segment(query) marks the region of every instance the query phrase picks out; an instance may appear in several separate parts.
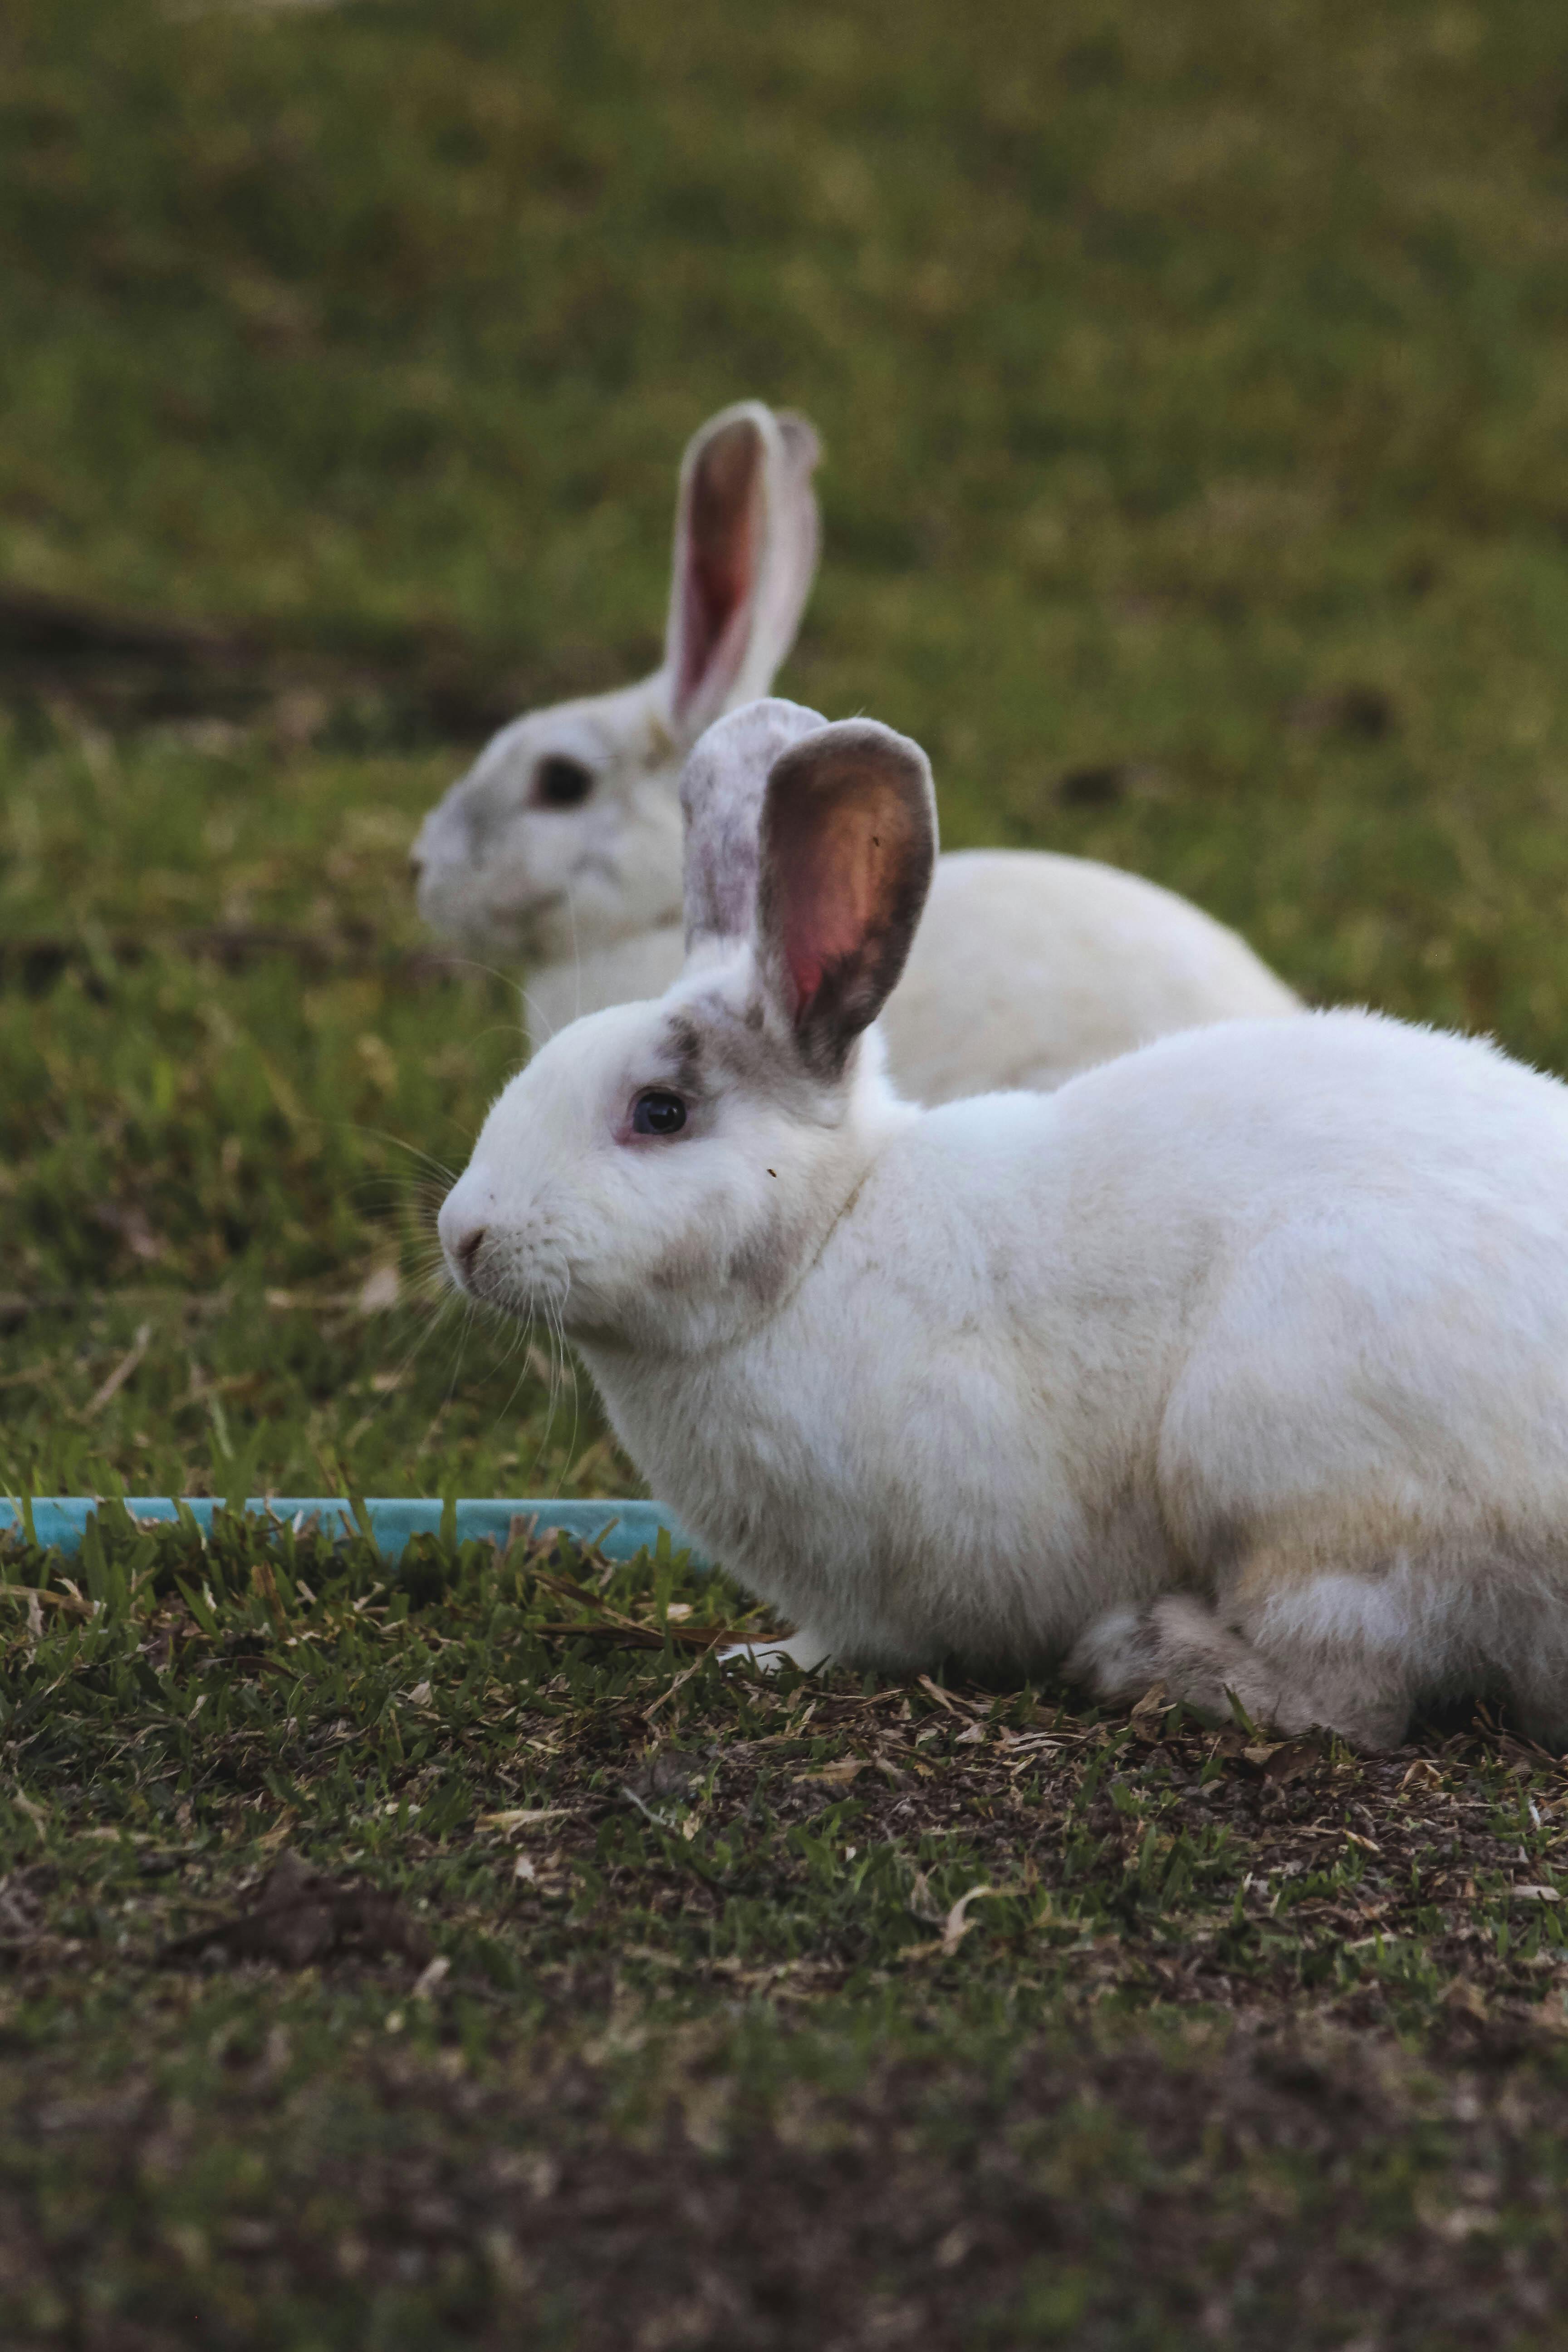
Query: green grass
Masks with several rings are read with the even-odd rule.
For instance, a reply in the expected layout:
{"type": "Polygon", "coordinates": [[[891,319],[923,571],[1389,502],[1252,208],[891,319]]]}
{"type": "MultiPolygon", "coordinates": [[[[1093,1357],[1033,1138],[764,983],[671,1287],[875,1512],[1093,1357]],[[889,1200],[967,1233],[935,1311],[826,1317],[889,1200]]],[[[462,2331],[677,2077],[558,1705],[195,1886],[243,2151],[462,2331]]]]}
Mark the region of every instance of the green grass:
{"type": "MultiPolygon", "coordinates": [[[[1568,31],[1548,5],[1089,0],[976,18],[926,0],[669,12],[622,0],[351,0],[336,9],[15,0],[0,23],[0,578],[10,589],[246,638],[232,659],[46,658],[0,629],[0,1486],[8,1491],[619,1493],[635,1486],[594,1405],[507,1335],[437,1310],[430,1207],[520,1049],[516,977],[431,963],[403,870],[418,816],[468,755],[447,716],[619,681],[658,658],[676,456],[704,415],[744,394],[804,407],[824,430],[826,565],[784,687],[834,715],[870,709],[931,749],[948,840],[1049,844],[1151,873],[1236,922],[1304,992],[1489,1030],[1542,1066],[1568,1071],[1568,31]],[[214,925],[249,942],[233,969],[188,937],[214,925]]],[[[405,1579],[231,1528],[208,1549],[119,1529],[78,1567],[14,1549],[0,1557],[0,2333],[33,2347],[802,2346],[1561,2345],[1563,1779],[1492,1724],[1435,1731],[1385,1763],[1066,1710],[1059,1696],[726,1679],[677,1636],[744,1601],[679,1570],[423,1550],[405,1579]],[[286,1847],[396,1897],[449,1967],[342,1950],[305,1967],[160,1965],[165,1943],[224,1917],[286,1847]],[[579,1630],[608,1603],[654,1646],[579,1630]]]]}

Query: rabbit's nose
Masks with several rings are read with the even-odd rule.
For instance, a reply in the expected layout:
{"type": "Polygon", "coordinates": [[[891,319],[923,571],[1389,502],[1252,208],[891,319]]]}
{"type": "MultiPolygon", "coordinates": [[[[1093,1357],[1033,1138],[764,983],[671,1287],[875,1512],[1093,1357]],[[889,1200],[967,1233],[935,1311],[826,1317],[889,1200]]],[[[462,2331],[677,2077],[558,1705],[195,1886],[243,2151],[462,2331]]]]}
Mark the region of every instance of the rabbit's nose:
{"type": "Polygon", "coordinates": [[[476,1184],[469,1171],[460,1178],[442,1205],[437,1220],[437,1232],[447,1264],[458,1286],[472,1288],[479,1252],[487,1239],[487,1219],[491,1203],[486,1187],[476,1184]]]}
{"type": "Polygon", "coordinates": [[[465,1282],[471,1282],[479,1253],[486,1238],[487,1229],[483,1224],[471,1226],[460,1232],[449,1245],[449,1251],[465,1282]]]}

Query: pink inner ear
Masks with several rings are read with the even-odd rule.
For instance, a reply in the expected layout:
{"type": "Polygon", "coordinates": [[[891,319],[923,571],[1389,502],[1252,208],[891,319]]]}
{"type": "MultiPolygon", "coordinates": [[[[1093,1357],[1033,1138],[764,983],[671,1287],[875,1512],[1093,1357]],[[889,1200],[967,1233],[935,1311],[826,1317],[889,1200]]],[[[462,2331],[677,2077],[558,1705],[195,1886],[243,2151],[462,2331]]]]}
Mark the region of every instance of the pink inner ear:
{"type": "Polygon", "coordinates": [[[695,555],[686,582],[682,619],[683,654],[676,688],[677,708],[684,708],[694,698],[705,679],[719,667],[737,673],[750,622],[750,551],[745,551],[746,561],[717,561],[708,567],[695,555]]]}
{"type": "Polygon", "coordinates": [[[754,426],[742,423],[718,436],[703,453],[690,490],[681,593],[679,659],[674,692],[677,711],[683,711],[709,678],[722,676],[724,692],[739,672],[748,635],[762,537],[762,446],[754,426]]]}
{"type": "Polygon", "coordinates": [[[863,945],[876,911],[879,836],[873,834],[860,813],[847,806],[836,812],[832,823],[807,844],[786,879],[786,909],[782,929],[782,945],[798,1013],[814,1001],[826,970],[857,953],[863,945]]]}

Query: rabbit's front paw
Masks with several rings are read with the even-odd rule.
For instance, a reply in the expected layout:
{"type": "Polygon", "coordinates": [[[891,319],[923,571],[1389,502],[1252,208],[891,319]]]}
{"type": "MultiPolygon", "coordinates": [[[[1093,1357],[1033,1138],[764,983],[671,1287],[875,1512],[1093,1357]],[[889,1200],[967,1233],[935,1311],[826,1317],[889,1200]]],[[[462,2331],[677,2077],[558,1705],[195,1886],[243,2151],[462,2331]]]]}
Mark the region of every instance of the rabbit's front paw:
{"type": "Polygon", "coordinates": [[[721,1663],[742,1662],[763,1673],[775,1672],[787,1662],[809,1673],[827,1662],[830,1653],[828,1645],[819,1637],[804,1629],[791,1636],[773,1641],[726,1645],[720,1653],[721,1663]]]}

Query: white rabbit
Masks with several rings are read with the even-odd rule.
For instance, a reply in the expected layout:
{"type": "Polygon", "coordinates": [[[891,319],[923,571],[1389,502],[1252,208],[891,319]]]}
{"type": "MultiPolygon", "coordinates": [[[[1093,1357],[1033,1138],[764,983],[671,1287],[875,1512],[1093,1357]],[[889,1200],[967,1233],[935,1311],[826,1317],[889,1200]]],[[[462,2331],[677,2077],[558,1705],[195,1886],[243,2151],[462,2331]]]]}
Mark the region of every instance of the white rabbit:
{"type": "MultiPolygon", "coordinates": [[[[811,482],[819,446],[807,422],[750,402],[721,412],[695,436],[681,464],[665,665],[633,688],[531,713],[504,729],[427,817],[413,850],[421,913],[437,928],[483,956],[532,959],[527,1023],[535,1044],[580,1013],[662,992],[681,970],[681,842],[678,793],[681,758],[712,719],[764,693],[792,645],[816,567],[819,520],[811,482]]],[[[1013,1085],[1044,1088],[1160,1034],[1217,1020],[1298,1012],[1298,1000],[1235,933],[1159,886],[1098,863],[1044,852],[967,851],[942,858],[919,940],[885,1024],[891,1071],[901,1089],[928,1103],[1013,1085]]]]}
{"type": "Polygon", "coordinates": [[[720,712],[764,694],[792,646],[816,568],[820,523],[811,479],[820,451],[816,433],[805,418],[747,401],[719,413],[700,430],[686,449],[679,475],[671,594],[663,665],[641,683],[528,714],[503,729],[426,819],[412,852],[421,914],[438,930],[484,955],[530,959],[529,1026],[536,1042],[585,1010],[662,992],[682,965],[679,770],[685,753],[720,712]]]}
{"type": "Polygon", "coordinates": [[[802,1629],[790,1651],[906,1671],[948,1657],[1014,1675],[1061,1660],[1104,1698],[1127,1698],[1162,1678],[1173,1698],[1299,1728],[1316,1720],[1370,1748],[1396,1743],[1419,1702],[1482,1690],[1510,1700],[1531,1734],[1568,1743],[1568,1090],[1482,1045],[1352,1012],[1215,1027],[1161,1041],[1044,1096],[1018,1094],[917,1110],[889,1088],[873,1022],[909,951],[935,859],[935,803],[919,747],[868,721],[801,732],[777,706],[724,719],[700,753],[715,772],[774,732],[753,885],[717,787],[690,795],[719,816],[709,853],[691,861],[691,963],[662,1002],[601,1011],[554,1039],[501,1094],[439,1219],[447,1264],[463,1288],[517,1317],[546,1311],[580,1347],[630,1455],[700,1543],[802,1629]]]}

